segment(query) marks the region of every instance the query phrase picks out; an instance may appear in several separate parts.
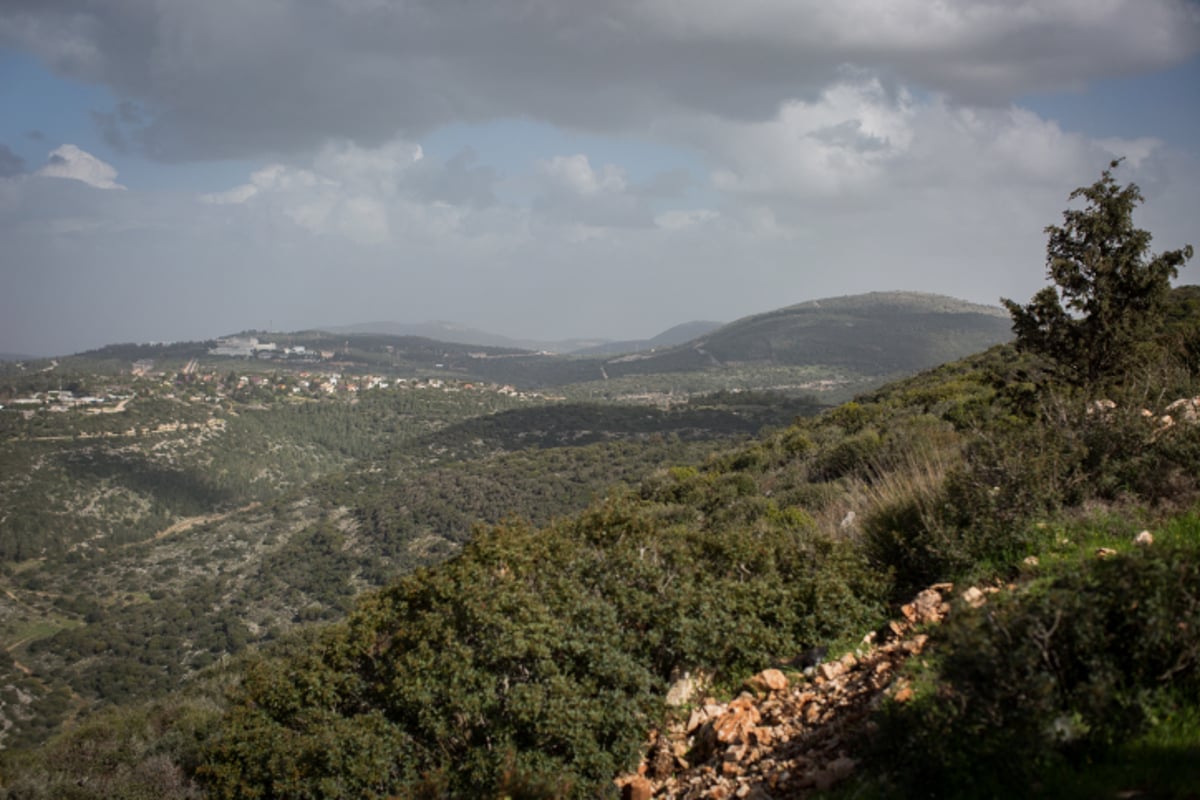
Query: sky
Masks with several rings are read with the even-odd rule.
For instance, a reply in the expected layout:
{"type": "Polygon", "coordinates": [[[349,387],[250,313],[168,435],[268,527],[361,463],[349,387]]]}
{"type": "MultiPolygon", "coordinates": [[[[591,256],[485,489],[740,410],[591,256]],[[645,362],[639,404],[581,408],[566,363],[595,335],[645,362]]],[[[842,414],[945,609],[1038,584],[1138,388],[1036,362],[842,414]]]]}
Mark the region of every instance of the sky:
{"type": "MultiPolygon", "coordinates": [[[[367,322],[447,320],[522,339],[645,338],[690,319],[729,320],[821,297],[896,289],[936,292],[982,303],[1027,299],[1045,284],[1045,226],[1059,222],[1073,188],[1093,183],[1113,158],[1124,158],[1115,177],[1138,184],[1146,198],[1136,217],[1159,251],[1200,243],[1200,1],[1187,0],[418,0],[5,0],[0,6],[0,353],[67,354],[109,343],[203,339],[247,329],[290,330],[367,322]]],[[[1200,283],[1195,262],[1178,282],[1200,283]]]]}

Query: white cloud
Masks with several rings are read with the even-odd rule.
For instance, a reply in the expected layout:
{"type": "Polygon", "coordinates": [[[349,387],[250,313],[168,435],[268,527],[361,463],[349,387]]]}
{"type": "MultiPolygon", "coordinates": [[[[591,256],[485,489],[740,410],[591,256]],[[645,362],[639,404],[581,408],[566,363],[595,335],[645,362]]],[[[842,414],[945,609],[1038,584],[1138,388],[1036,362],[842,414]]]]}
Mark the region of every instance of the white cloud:
{"type": "Polygon", "coordinates": [[[36,171],[36,175],[77,180],[97,188],[123,190],[127,187],[115,182],[118,173],[114,167],[72,144],[64,144],[49,153],[47,163],[36,171]]]}
{"type": "Polygon", "coordinates": [[[326,145],[315,158],[310,169],[274,163],[252,173],[248,182],[226,191],[201,195],[201,201],[215,205],[251,205],[277,211],[298,226],[312,233],[341,236],[359,244],[383,244],[392,237],[392,215],[407,205],[402,196],[406,173],[424,157],[420,146],[399,139],[377,148],[363,148],[348,142],[326,145]]]}
{"type": "Polygon", "coordinates": [[[912,101],[905,93],[891,99],[877,79],[840,83],[829,88],[814,102],[792,101],[783,106],[774,119],[756,123],[739,123],[711,118],[697,126],[705,147],[727,162],[713,174],[714,184],[725,192],[760,194],[799,192],[807,194],[837,194],[865,187],[879,178],[887,164],[908,149],[912,141],[912,101]]]}
{"type": "Polygon", "coordinates": [[[619,193],[624,191],[627,185],[625,172],[615,165],[606,164],[597,171],[592,168],[588,157],[584,153],[570,156],[557,156],[540,162],[539,167],[543,174],[555,185],[582,196],[593,196],[603,193],[619,193]]]}
{"type": "Polygon", "coordinates": [[[664,212],[656,216],[654,220],[657,227],[670,231],[680,231],[702,225],[720,217],[719,212],[711,209],[694,209],[684,210],[680,209],[664,212]]]}
{"type": "Polygon", "coordinates": [[[671,122],[671,134],[712,154],[711,182],[716,189],[747,204],[770,202],[775,208],[774,219],[787,220],[789,208],[804,210],[791,217],[889,207],[907,196],[960,194],[967,204],[981,191],[1002,193],[1015,186],[1018,194],[1032,187],[1060,192],[1092,177],[1114,156],[1126,156],[1132,168],[1150,160],[1163,144],[1153,137],[1092,139],[1020,107],[975,107],[952,104],[938,95],[918,99],[903,91],[887,91],[878,79],[861,77],[834,85],[812,101],[786,103],[774,118],[752,124],[711,118],[679,118],[671,122]]]}

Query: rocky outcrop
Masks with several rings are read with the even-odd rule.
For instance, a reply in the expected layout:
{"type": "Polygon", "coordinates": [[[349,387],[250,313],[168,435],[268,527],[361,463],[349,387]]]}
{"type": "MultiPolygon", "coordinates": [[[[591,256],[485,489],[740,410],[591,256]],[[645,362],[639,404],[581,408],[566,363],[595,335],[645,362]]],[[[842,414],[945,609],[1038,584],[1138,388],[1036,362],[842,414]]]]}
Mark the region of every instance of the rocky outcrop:
{"type": "Polygon", "coordinates": [[[774,669],[760,673],[746,682],[746,691],[725,704],[709,699],[663,731],[652,732],[645,759],[636,772],[616,779],[625,798],[671,797],[685,800],[737,798],[741,800],[779,800],[804,797],[829,788],[853,774],[858,764],[848,746],[870,726],[870,714],[887,695],[904,703],[913,692],[897,674],[898,667],[925,648],[927,637],[919,628],[940,621],[948,611],[952,584],[938,584],[924,591],[901,609],[902,618],[892,621],[879,634],[869,633],[858,650],[791,676],[774,669]]]}

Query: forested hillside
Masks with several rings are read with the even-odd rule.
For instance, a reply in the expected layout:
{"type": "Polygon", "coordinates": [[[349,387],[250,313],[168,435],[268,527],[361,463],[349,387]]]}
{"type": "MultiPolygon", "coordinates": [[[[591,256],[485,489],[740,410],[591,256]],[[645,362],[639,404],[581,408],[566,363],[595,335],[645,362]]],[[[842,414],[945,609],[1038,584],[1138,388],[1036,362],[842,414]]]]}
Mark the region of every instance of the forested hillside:
{"type": "MultiPolygon", "coordinates": [[[[736,695],[748,676],[773,666],[803,689],[834,673],[812,669],[826,655],[864,656],[916,593],[935,583],[958,598],[919,659],[908,660],[878,706],[838,741],[855,796],[1094,796],[1098,784],[1157,797],[1186,797],[1200,779],[1200,522],[1200,320],[1195,287],[1169,288],[1191,248],[1153,256],[1132,229],[1123,228],[1078,251],[1059,253],[1061,290],[1011,307],[1018,340],[889,384],[822,413],[812,400],[732,392],[665,406],[579,404],[496,391],[485,414],[475,386],[361,392],[328,409],[331,431],[311,445],[330,457],[312,483],[278,482],[271,497],[235,496],[217,513],[143,541],[105,540],[5,566],[7,654],[5,789],[10,797],[385,797],[394,796],[577,797],[614,795],[614,778],[646,757],[648,731],[682,729],[697,705],[736,695]],[[1095,334],[1122,344],[1101,367],[1079,368],[1095,334]],[[463,409],[434,419],[418,396],[463,409]],[[1118,327],[1131,308],[1139,314],[1136,327],[1118,327]],[[1106,250],[1123,236],[1142,246],[1106,250]]],[[[650,789],[674,795],[672,777],[716,757],[725,792],[796,797],[810,790],[802,770],[752,783],[735,780],[742,759],[766,757],[773,733],[753,726],[722,733],[653,760],[650,789]]],[[[281,410],[267,454],[287,454],[293,425],[325,406],[316,398],[281,410]]],[[[273,405],[261,394],[218,403],[226,428],[255,418],[251,404],[273,405]]],[[[1089,196],[1096,219],[1124,218],[1098,213],[1128,194],[1106,173],[1089,196]]],[[[82,444],[23,429],[10,442],[65,448],[82,444]]],[[[70,461],[38,451],[26,461],[28,474],[70,461]]],[[[1096,220],[1067,216],[1064,231],[1096,220]]]]}

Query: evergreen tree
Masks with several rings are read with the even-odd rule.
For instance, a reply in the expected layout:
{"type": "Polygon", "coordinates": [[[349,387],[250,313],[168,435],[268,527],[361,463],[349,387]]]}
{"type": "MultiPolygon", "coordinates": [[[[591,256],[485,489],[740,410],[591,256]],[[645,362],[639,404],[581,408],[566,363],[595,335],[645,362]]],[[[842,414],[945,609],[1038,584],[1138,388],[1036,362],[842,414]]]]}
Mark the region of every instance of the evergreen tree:
{"type": "Polygon", "coordinates": [[[1144,344],[1162,330],[1171,280],[1193,253],[1192,246],[1155,255],[1149,254],[1150,232],[1134,227],[1132,212],[1144,199],[1136,183],[1119,187],[1111,172],[1121,163],[1115,159],[1094,185],[1074,189],[1069,199],[1085,198],[1085,208],[1065,210],[1063,226],[1047,226],[1047,274],[1055,285],[1044,287],[1025,307],[1005,298],[1002,302],[1012,315],[1018,348],[1047,356],[1055,362],[1064,378],[1078,384],[1092,384],[1124,374],[1144,344]]]}

